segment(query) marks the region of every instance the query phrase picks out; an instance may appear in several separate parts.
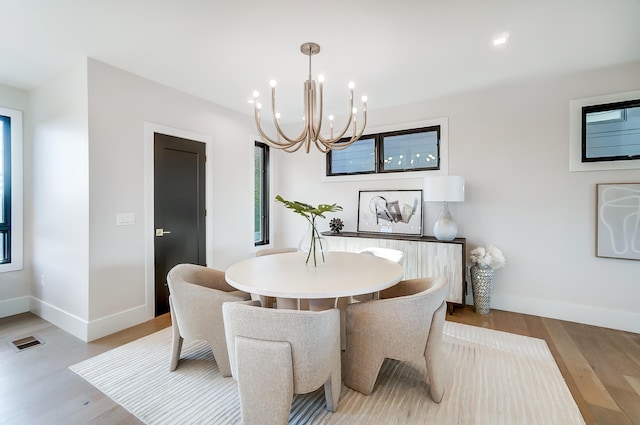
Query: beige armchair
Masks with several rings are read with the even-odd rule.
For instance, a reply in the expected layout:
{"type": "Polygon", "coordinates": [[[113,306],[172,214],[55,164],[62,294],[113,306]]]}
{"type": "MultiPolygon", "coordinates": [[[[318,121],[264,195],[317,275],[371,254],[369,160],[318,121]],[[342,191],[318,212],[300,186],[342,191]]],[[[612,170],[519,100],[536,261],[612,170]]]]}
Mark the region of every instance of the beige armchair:
{"type": "MultiPolygon", "coordinates": [[[[348,304],[355,302],[362,302],[371,300],[379,297],[379,292],[369,293],[359,295],[355,295],[351,297],[342,297],[337,300],[337,305],[341,313],[341,331],[342,349],[346,349],[346,308],[348,304]]],[[[374,247],[368,247],[357,252],[361,254],[372,255],[390,260],[395,262],[401,265],[404,258],[404,252],[402,251],[390,248],[374,247]]]]}
{"type": "Polygon", "coordinates": [[[337,309],[318,311],[284,310],[261,308],[257,300],[245,303],[225,303],[222,308],[232,373],[238,384],[243,425],[287,424],[290,412],[293,395],[309,393],[323,386],[328,410],[336,411],[341,391],[341,366],[339,332],[339,313],[337,309]]]}
{"type": "Polygon", "coordinates": [[[401,264],[405,255],[403,251],[390,248],[378,247],[368,247],[357,252],[360,253],[370,254],[378,257],[385,258],[396,263],[401,264]]]}
{"type": "Polygon", "coordinates": [[[260,257],[261,256],[277,254],[282,253],[295,252],[299,251],[295,248],[264,248],[257,251],[256,252],[256,257],[260,257]]]}
{"type": "Polygon", "coordinates": [[[372,392],[380,369],[385,358],[389,358],[408,362],[422,372],[425,380],[429,385],[431,398],[439,404],[444,394],[443,373],[445,368],[442,349],[443,329],[446,311],[446,303],[445,299],[448,289],[447,279],[443,277],[405,280],[390,288],[380,292],[380,299],[351,304],[347,307],[346,316],[347,339],[346,344],[346,357],[344,381],[345,385],[366,395],[372,392]]]}
{"type": "Polygon", "coordinates": [[[170,365],[170,370],[174,371],[177,367],[184,338],[206,340],[210,345],[220,371],[223,376],[231,376],[229,361],[222,317],[222,303],[229,301],[244,301],[250,298],[249,294],[237,290],[226,283],[224,272],[203,266],[191,264],[178,264],[168,272],[167,278],[170,294],[169,298],[173,335],[170,365]]]}
{"type": "MultiPolygon", "coordinates": [[[[402,264],[404,257],[404,253],[403,251],[390,248],[378,247],[368,247],[357,252],[360,253],[372,255],[390,260],[399,264],[402,264]]],[[[354,301],[367,301],[374,298],[377,298],[378,294],[376,293],[370,293],[368,294],[357,295],[352,297],[354,301]]]]}

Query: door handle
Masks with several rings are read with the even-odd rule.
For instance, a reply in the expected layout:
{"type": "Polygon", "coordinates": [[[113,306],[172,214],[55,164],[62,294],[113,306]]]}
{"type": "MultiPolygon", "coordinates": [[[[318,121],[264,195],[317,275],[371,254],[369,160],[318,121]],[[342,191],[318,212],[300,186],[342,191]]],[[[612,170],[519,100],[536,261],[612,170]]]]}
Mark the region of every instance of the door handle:
{"type": "Polygon", "coordinates": [[[163,234],[169,234],[172,232],[170,231],[165,231],[164,229],[160,228],[159,229],[155,229],[155,236],[157,237],[161,237],[165,235],[163,234]]]}

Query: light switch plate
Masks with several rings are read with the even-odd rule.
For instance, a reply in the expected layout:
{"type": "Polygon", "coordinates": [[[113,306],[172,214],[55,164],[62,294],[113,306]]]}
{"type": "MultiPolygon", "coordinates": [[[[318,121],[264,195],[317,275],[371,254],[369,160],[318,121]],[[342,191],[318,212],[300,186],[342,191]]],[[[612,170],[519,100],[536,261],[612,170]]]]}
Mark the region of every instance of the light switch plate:
{"type": "Polygon", "coordinates": [[[131,225],[135,224],[135,213],[131,212],[127,212],[129,213],[117,213],[116,220],[116,225],[119,226],[127,225],[131,225]]]}

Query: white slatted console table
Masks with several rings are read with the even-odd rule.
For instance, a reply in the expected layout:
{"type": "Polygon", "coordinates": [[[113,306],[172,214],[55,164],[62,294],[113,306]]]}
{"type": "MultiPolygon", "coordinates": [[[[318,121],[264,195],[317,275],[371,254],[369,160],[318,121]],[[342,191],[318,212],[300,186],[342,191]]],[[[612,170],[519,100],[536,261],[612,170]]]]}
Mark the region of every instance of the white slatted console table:
{"type": "Polygon", "coordinates": [[[452,241],[441,241],[429,236],[423,236],[375,234],[351,232],[334,233],[330,232],[321,233],[329,243],[329,250],[337,251],[356,252],[368,247],[378,247],[391,248],[403,251],[404,255],[402,266],[404,270],[403,279],[437,276],[443,275],[448,278],[450,284],[447,299],[451,313],[454,306],[464,306],[467,292],[466,278],[466,238],[457,238],[452,241]]]}

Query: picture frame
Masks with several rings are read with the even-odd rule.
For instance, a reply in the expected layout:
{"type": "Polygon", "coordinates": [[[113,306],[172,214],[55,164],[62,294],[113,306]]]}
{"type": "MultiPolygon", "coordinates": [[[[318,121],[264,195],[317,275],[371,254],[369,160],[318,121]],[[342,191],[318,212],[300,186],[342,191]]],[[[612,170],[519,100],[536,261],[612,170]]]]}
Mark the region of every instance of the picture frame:
{"type": "Polygon", "coordinates": [[[604,183],[596,185],[596,257],[640,260],[640,183],[604,183]]]}
{"type": "Polygon", "coordinates": [[[364,190],[359,192],[357,232],[417,235],[422,234],[423,197],[422,190],[364,190]]]}

